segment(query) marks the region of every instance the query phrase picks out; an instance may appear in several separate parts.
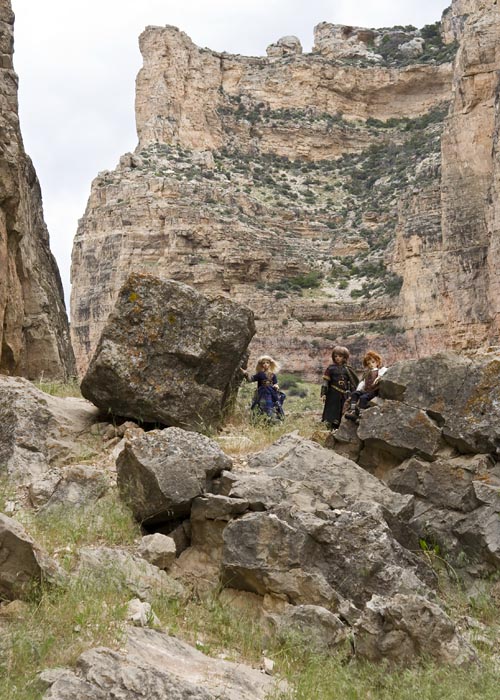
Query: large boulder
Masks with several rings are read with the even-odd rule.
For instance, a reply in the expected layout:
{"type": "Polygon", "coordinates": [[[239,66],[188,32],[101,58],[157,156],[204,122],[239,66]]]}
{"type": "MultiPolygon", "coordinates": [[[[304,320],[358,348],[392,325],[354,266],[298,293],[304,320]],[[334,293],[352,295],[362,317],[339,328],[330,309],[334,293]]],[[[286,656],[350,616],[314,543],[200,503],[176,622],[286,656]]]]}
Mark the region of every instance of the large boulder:
{"type": "Polygon", "coordinates": [[[108,700],[113,697],[122,700],[137,700],[141,698],[154,700],[265,700],[277,684],[274,680],[247,666],[209,657],[178,639],[147,628],[127,627],[127,643],[124,649],[117,651],[102,647],[84,652],[77,661],[75,670],[60,670],[57,674],[49,672],[42,674],[42,680],[52,685],[44,696],[44,700],[108,700]]]}
{"type": "Polygon", "coordinates": [[[382,379],[380,385],[380,397],[402,402],[408,406],[422,409],[442,427],[442,433],[446,441],[464,453],[493,453],[500,449],[500,357],[480,356],[470,359],[450,353],[441,353],[430,357],[399,362],[389,369],[382,379]]]}
{"type": "Polygon", "coordinates": [[[363,412],[358,429],[358,436],[363,443],[363,448],[360,454],[359,460],[362,465],[374,470],[382,467],[380,460],[380,452],[387,454],[389,465],[393,456],[396,464],[412,454],[418,455],[432,461],[442,444],[441,430],[431,418],[422,410],[394,401],[387,400],[382,403],[363,412]]]}
{"type": "Polygon", "coordinates": [[[374,596],[367,604],[364,612],[355,625],[354,640],[356,655],[371,662],[378,662],[384,659],[394,664],[404,666],[413,665],[420,658],[432,659],[436,662],[460,666],[477,660],[477,655],[473,647],[457,632],[455,624],[438,605],[418,595],[404,595],[398,594],[392,597],[374,596]]]}
{"type": "Polygon", "coordinates": [[[35,586],[44,580],[55,580],[62,575],[57,563],[53,560],[39,547],[18,522],[0,513],[0,599],[11,599],[22,598],[31,594],[35,586]]]}
{"type": "Polygon", "coordinates": [[[100,408],[117,415],[130,417],[140,421],[200,430],[219,426],[241,379],[239,368],[246,362],[248,345],[255,332],[253,311],[221,296],[209,298],[181,283],[140,274],[132,274],[120,291],[113,311],[108,320],[81,386],[82,394],[100,408]]]}
{"type": "Polygon", "coordinates": [[[16,377],[0,376],[0,473],[5,472],[12,481],[25,485],[29,485],[47,473],[52,467],[73,461],[82,449],[82,437],[96,419],[98,412],[96,408],[83,399],[54,397],[40,391],[29,381],[16,377]]]}
{"type": "Polygon", "coordinates": [[[162,430],[151,431],[127,440],[117,459],[117,482],[121,495],[130,505],[135,516],[138,521],[157,524],[190,515],[192,500],[208,491],[212,480],[224,470],[231,470],[232,462],[214,441],[198,433],[173,427],[162,430]]]}
{"type": "Polygon", "coordinates": [[[426,564],[396,541],[383,517],[382,508],[376,504],[360,502],[349,509],[324,511],[319,514],[292,511],[285,505],[280,512],[252,513],[230,522],[224,530],[222,573],[224,582],[231,587],[254,592],[263,595],[269,592],[281,595],[294,604],[315,604],[335,611],[344,598],[362,607],[375,593],[389,595],[399,592],[415,592],[430,594],[429,586],[435,586],[435,575],[426,564]]]}

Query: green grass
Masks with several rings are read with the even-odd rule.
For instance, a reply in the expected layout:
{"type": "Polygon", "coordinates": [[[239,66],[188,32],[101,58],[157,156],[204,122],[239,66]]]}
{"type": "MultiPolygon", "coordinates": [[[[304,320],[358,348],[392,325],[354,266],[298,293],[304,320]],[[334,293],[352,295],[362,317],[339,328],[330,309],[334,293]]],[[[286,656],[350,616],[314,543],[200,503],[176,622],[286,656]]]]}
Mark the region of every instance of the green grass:
{"type": "Polygon", "coordinates": [[[43,392],[53,396],[65,398],[66,397],[75,397],[82,398],[79,381],[76,377],[66,382],[55,380],[46,380],[42,377],[37,381],[33,382],[36,388],[43,392]]]}

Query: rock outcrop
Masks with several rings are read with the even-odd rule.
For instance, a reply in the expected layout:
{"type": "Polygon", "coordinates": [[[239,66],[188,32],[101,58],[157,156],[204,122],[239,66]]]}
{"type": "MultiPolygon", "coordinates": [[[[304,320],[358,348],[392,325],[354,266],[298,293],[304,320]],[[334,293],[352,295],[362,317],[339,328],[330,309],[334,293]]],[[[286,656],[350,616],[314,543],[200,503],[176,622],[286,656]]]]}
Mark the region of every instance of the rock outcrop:
{"type": "Polygon", "coordinates": [[[203,291],[216,290],[250,306],[256,314],[257,335],[250,348],[253,355],[269,350],[286,360],[287,368],[315,377],[333,340],[342,339],[357,355],[376,339],[389,361],[415,353],[405,334],[407,308],[396,303],[405,265],[391,261],[399,204],[405,192],[427,188],[439,194],[440,135],[451,98],[453,43],[444,44],[437,25],[423,30],[365,30],[321,24],[316,29],[316,43],[312,54],[303,54],[295,37],[284,37],[270,47],[267,58],[235,56],[198,48],[184,33],[173,27],[147,27],[139,40],[145,64],[137,77],[136,118],[139,143],[135,152],[122,157],[116,171],[99,173],[75,239],[72,262],[72,334],[80,374],[85,371],[117,295],[131,269],[183,281],[203,291]]]}
{"type": "Polygon", "coordinates": [[[25,153],[19,125],[17,88],[18,79],[13,67],[13,16],[10,0],[0,0],[0,253],[0,373],[23,376],[32,379],[41,377],[64,379],[75,375],[74,357],[70,342],[68,321],[64,305],[62,285],[56,263],[49,247],[49,237],[43,217],[41,191],[32,162],[25,153]]]}
{"type": "Polygon", "coordinates": [[[105,412],[146,422],[197,430],[217,429],[234,402],[238,387],[243,377],[241,370],[248,358],[247,347],[255,331],[254,318],[251,310],[220,295],[210,298],[183,284],[146,275],[132,274],[120,291],[113,313],[109,318],[87,372],[81,384],[82,394],[105,412]]]}

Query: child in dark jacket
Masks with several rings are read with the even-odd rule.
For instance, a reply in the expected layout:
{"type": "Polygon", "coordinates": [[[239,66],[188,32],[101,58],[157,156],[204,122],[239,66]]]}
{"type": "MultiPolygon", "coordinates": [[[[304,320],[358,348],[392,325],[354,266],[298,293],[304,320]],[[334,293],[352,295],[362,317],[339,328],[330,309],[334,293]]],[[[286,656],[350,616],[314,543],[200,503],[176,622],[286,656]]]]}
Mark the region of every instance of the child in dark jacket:
{"type": "Polygon", "coordinates": [[[324,373],[321,388],[321,395],[324,405],[322,419],[330,430],[336,430],[340,425],[344,404],[350,392],[354,390],[359,380],[352,368],[348,365],[349,353],[348,349],[342,346],[334,346],[332,353],[332,364],[328,366],[324,373]]]}

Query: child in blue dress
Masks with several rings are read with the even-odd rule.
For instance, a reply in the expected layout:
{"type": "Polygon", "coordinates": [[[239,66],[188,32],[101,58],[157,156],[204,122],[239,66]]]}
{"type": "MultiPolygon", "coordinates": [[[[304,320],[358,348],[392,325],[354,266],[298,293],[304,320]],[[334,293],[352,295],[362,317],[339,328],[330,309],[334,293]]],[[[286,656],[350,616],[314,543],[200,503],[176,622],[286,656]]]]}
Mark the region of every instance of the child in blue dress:
{"type": "Polygon", "coordinates": [[[251,375],[246,371],[243,372],[248,382],[257,382],[257,388],[253,398],[251,409],[253,412],[265,415],[272,419],[282,420],[284,416],[283,403],[286,397],[284,393],[280,391],[276,373],[279,371],[279,365],[270,355],[264,355],[258,358],[255,369],[255,374],[251,375]]]}

